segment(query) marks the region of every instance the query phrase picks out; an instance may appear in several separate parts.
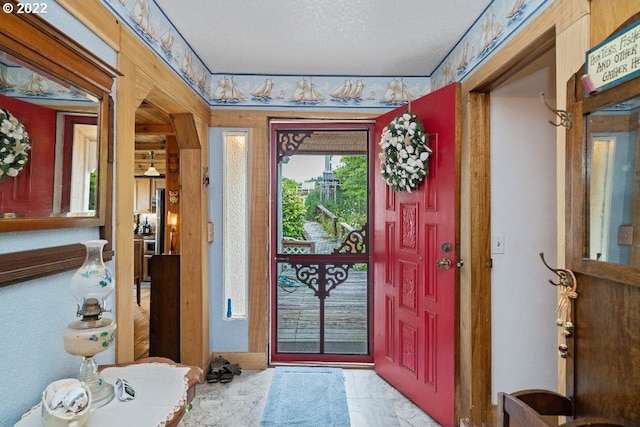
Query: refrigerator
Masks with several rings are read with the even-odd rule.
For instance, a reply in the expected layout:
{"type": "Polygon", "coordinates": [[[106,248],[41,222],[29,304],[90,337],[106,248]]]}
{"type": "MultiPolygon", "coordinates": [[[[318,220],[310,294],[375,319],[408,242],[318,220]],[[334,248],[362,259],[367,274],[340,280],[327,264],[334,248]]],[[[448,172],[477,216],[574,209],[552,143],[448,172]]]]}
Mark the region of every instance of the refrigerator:
{"type": "Polygon", "coordinates": [[[155,248],[155,254],[164,254],[166,224],[167,216],[165,198],[165,188],[158,188],[156,191],[155,201],[156,209],[155,208],[156,216],[155,248]]]}

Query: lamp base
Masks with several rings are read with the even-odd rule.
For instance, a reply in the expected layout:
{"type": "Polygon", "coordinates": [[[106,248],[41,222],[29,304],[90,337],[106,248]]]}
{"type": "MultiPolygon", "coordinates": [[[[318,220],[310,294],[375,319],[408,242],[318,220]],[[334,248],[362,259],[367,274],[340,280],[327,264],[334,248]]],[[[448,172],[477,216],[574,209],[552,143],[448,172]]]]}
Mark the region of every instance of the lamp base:
{"type": "Polygon", "coordinates": [[[97,365],[91,355],[87,357],[83,357],[83,361],[80,367],[80,373],[78,378],[91,392],[91,407],[96,408],[104,406],[113,400],[115,394],[113,385],[110,384],[104,381],[98,370],[97,365]]]}

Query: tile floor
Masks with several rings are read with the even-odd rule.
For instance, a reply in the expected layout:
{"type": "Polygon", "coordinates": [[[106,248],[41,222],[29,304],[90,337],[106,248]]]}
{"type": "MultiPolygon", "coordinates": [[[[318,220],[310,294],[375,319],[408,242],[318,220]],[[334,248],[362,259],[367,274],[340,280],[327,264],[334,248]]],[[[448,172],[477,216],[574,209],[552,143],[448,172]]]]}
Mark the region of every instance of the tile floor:
{"type": "MultiPolygon", "coordinates": [[[[259,427],[273,373],[273,368],[260,371],[244,371],[229,384],[205,383],[197,386],[192,412],[186,414],[181,422],[180,427],[259,427]]],[[[351,423],[351,427],[440,427],[437,423],[370,369],[343,369],[351,423]]]]}

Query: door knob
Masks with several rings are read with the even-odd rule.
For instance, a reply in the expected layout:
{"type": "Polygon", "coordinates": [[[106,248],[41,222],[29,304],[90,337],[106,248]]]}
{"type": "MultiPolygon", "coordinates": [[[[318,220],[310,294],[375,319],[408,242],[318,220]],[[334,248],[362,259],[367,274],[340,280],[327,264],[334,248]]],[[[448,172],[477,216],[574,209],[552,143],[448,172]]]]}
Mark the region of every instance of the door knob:
{"type": "Polygon", "coordinates": [[[437,267],[443,269],[450,269],[450,268],[452,264],[450,259],[449,258],[445,258],[441,260],[437,260],[437,267]]]}

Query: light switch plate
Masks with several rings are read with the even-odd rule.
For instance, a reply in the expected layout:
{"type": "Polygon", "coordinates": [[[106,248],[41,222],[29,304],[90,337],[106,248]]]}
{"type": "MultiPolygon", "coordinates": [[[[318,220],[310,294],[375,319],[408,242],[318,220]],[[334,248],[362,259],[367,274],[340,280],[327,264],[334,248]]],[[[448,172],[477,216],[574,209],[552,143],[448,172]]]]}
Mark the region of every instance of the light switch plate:
{"type": "Polygon", "coordinates": [[[491,241],[491,245],[492,253],[497,254],[504,254],[505,252],[504,246],[505,244],[505,239],[504,235],[492,235],[491,241]]]}
{"type": "Polygon", "coordinates": [[[620,225],[618,228],[618,245],[633,245],[633,225],[620,225]]]}

